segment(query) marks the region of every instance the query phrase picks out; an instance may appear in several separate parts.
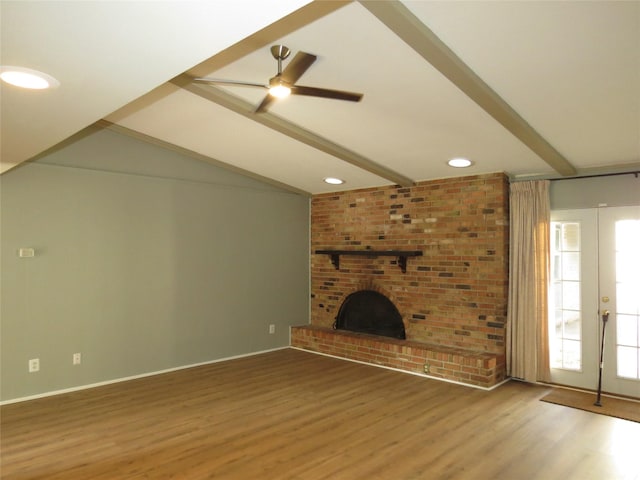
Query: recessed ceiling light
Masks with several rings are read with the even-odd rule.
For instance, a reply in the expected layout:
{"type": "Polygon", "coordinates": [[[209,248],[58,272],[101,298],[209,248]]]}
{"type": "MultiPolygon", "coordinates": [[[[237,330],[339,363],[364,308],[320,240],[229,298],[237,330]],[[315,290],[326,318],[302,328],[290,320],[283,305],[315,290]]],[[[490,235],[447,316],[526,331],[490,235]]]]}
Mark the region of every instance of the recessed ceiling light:
{"type": "Polygon", "coordinates": [[[32,89],[44,89],[57,87],[61,84],[56,79],[45,73],[23,67],[9,66],[2,66],[0,69],[0,79],[10,84],[21,88],[32,89]]]}
{"type": "Polygon", "coordinates": [[[324,182],[330,184],[335,185],[339,185],[345,183],[344,180],[338,178],[332,177],[326,177],[328,178],[324,178],[324,182]]]}
{"type": "Polygon", "coordinates": [[[474,163],[473,162],[467,159],[463,158],[456,158],[452,159],[447,162],[449,166],[457,168],[465,168],[470,166],[474,163]]]}

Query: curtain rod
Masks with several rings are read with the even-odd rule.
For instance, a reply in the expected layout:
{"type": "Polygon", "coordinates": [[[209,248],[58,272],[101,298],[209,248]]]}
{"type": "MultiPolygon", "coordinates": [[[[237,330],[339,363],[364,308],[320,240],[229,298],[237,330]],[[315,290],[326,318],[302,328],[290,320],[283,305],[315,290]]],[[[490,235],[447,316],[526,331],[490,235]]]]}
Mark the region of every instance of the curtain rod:
{"type": "Polygon", "coordinates": [[[638,178],[640,171],[631,171],[627,172],[621,172],[613,173],[597,174],[581,176],[565,177],[554,178],[548,179],[551,181],[555,181],[575,179],[596,178],[600,177],[604,177],[624,175],[633,175],[638,178]]]}

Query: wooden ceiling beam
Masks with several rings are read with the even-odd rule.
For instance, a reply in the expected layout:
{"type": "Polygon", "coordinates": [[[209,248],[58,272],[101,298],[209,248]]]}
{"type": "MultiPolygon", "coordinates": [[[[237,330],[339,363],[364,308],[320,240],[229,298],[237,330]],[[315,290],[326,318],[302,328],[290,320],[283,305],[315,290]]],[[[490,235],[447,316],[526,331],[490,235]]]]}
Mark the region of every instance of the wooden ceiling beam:
{"type": "Polygon", "coordinates": [[[287,136],[342,160],[401,186],[411,186],[415,184],[413,180],[392,170],[380,165],[361,155],[269,112],[256,114],[254,105],[217,87],[195,83],[190,75],[185,74],[174,78],[171,82],[177,86],[192,93],[226,108],[287,136]]]}
{"type": "Polygon", "coordinates": [[[416,184],[413,180],[374,162],[367,158],[269,112],[254,114],[255,106],[214,86],[193,83],[193,78],[205,76],[259,49],[267,46],[290,33],[303,27],[353,2],[349,0],[317,0],[312,2],[226,49],[191,69],[186,73],[172,79],[171,83],[199,96],[240,114],[254,121],[369,172],[402,186],[410,186],[416,184]]]}
{"type": "Polygon", "coordinates": [[[404,5],[399,1],[394,0],[380,1],[359,0],[362,5],[455,85],[471,99],[561,175],[566,176],[576,175],[577,171],[573,165],[530,125],[505,101],[493,90],[423,23],[404,5]]]}
{"type": "Polygon", "coordinates": [[[258,181],[295,194],[310,197],[310,193],[264,176],[255,173],[202,154],[151,136],[114,123],[103,119],[96,122],[93,126],[89,127],[80,133],[91,132],[93,128],[101,128],[110,130],[117,133],[176,153],[185,156],[208,163],[226,170],[258,181]]]}
{"type": "Polygon", "coordinates": [[[269,46],[274,42],[283,37],[353,2],[353,0],[315,0],[236,43],[190,69],[187,73],[195,77],[204,77],[215,71],[220,69],[259,49],[269,46]]]}

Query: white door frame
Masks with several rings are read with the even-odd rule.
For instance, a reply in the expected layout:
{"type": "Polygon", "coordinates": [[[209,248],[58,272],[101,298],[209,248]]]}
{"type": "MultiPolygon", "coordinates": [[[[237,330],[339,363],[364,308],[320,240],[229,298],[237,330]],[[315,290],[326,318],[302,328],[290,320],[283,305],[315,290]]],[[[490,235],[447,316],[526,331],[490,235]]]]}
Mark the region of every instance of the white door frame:
{"type": "MultiPolygon", "coordinates": [[[[580,224],[580,300],[581,324],[581,368],[577,370],[550,368],[551,382],[559,384],[593,390],[597,388],[599,358],[597,354],[599,350],[598,345],[598,267],[597,255],[592,252],[598,252],[597,219],[597,209],[573,209],[551,211],[551,222],[576,222],[580,224]]],[[[550,330],[549,335],[551,345],[554,332],[550,330]]],[[[554,319],[554,313],[550,311],[550,319],[554,319]]],[[[549,301],[553,301],[552,295],[549,295],[549,301]]]]}

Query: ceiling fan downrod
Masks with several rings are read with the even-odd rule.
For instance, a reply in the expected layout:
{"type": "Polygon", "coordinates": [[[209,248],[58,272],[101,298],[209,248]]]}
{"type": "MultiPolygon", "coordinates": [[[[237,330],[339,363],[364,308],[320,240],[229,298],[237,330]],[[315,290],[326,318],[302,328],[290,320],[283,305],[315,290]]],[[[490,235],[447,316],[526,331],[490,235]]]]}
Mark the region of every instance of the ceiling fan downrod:
{"type": "Polygon", "coordinates": [[[289,48],[285,46],[281,45],[273,45],[270,49],[272,56],[276,59],[278,64],[278,68],[277,75],[280,76],[282,72],[282,60],[288,58],[291,52],[289,48]]]}

